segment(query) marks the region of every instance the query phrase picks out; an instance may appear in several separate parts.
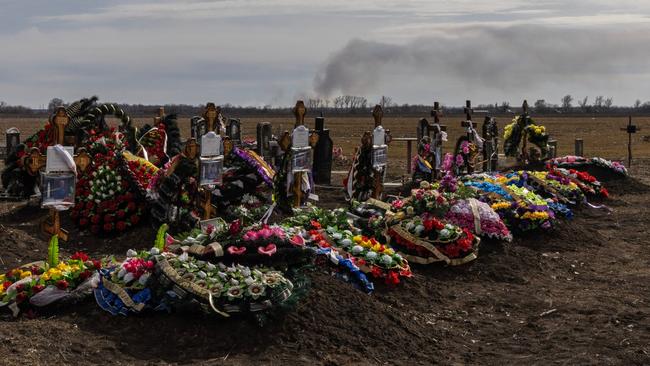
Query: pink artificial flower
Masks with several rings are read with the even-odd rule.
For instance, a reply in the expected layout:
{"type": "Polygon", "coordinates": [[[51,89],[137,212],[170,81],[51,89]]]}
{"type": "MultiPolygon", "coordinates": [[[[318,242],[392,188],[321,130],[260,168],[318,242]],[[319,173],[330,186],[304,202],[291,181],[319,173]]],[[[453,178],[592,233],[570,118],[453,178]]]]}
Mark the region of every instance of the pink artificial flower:
{"type": "Polygon", "coordinates": [[[227,248],[228,253],[232,255],[241,255],[245,253],[247,249],[246,247],[239,247],[231,246],[227,248]]]}
{"type": "Polygon", "coordinates": [[[463,159],[462,155],[458,154],[456,157],[456,165],[459,166],[463,165],[464,163],[464,157],[463,159]]]}
{"type": "Polygon", "coordinates": [[[290,240],[290,241],[293,245],[300,246],[304,246],[305,244],[304,238],[301,237],[303,236],[298,235],[294,235],[290,240]]]}
{"type": "Polygon", "coordinates": [[[275,244],[270,243],[265,247],[258,247],[258,252],[259,254],[271,256],[277,252],[277,248],[275,244]]]}
{"type": "Polygon", "coordinates": [[[263,228],[257,232],[260,238],[267,239],[273,235],[273,232],[267,227],[265,227],[263,228]]]}

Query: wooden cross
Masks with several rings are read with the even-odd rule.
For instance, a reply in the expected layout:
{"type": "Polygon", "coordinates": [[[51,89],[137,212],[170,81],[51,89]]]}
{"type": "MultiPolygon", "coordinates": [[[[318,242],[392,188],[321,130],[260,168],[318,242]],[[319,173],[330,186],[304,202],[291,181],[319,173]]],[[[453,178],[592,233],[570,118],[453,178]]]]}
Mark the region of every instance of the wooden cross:
{"type": "Polygon", "coordinates": [[[466,100],[466,105],[464,108],[464,113],[466,114],[466,118],[465,121],[462,121],[461,124],[462,127],[467,128],[467,136],[470,141],[473,139],[470,128],[474,129],[477,127],[477,123],[473,122],[472,120],[472,116],[473,110],[471,106],[471,102],[470,100],[466,100]]]}
{"type": "MultiPolygon", "coordinates": [[[[300,207],[302,200],[302,190],[301,188],[302,184],[303,172],[295,172],[294,177],[292,190],[293,194],[293,207],[296,208],[300,207]]],[[[306,108],[302,100],[298,100],[293,110],[295,121],[294,129],[301,125],[304,125],[304,121],[306,113],[306,108]]],[[[292,136],[286,129],[278,142],[278,146],[286,153],[292,148],[292,136]]],[[[312,131],[309,136],[309,145],[313,148],[318,141],[318,134],[312,131]]],[[[282,169],[291,169],[291,166],[287,167],[282,167],[282,169]]]]}
{"type": "Polygon", "coordinates": [[[641,130],[642,129],[637,126],[632,124],[632,116],[629,116],[628,125],[625,127],[621,128],[622,131],[626,131],[628,135],[628,170],[631,166],[632,156],[632,135],[641,130]]]}
{"type": "Polygon", "coordinates": [[[209,102],[206,106],[203,116],[207,124],[207,131],[213,131],[218,134],[222,133],[221,132],[219,117],[221,113],[221,107],[215,105],[215,103],[209,102]]]}

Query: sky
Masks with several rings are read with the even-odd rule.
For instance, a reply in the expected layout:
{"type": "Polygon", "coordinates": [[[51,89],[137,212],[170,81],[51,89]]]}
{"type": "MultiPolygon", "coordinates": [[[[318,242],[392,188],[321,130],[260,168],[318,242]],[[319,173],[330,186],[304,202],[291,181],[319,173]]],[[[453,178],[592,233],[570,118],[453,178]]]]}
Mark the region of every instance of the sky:
{"type": "Polygon", "coordinates": [[[612,97],[616,105],[632,105],[636,99],[649,101],[650,93],[650,1],[552,0],[529,1],[517,0],[301,0],[157,0],[100,1],[92,0],[0,0],[0,100],[8,103],[39,107],[55,97],[69,101],[96,94],[104,101],[152,104],[186,103],[199,104],[211,101],[219,104],[288,106],[300,98],[329,98],[343,94],[362,95],[374,104],[384,94],[398,103],[431,104],[435,99],[446,105],[460,105],[470,98],[475,104],[508,102],[519,105],[523,99],[560,103],[560,97],[568,93],[577,98],[601,96],[612,97]]]}

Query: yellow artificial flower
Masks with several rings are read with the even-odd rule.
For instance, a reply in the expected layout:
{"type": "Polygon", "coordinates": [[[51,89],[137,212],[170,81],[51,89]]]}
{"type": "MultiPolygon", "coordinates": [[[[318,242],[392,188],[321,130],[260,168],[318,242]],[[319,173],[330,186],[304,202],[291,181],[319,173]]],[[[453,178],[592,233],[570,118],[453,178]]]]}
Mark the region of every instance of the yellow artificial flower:
{"type": "Polygon", "coordinates": [[[6,278],[6,275],[4,274],[0,274],[0,282],[4,282],[6,278]]]}
{"type": "Polygon", "coordinates": [[[357,235],[353,237],[352,240],[356,243],[358,243],[362,241],[362,239],[361,235],[357,235]]]}
{"type": "Polygon", "coordinates": [[[27,271],[22,271],[20,277],[22,279],[26,278],[27,277],[31,276],[31,272],[27,271]]]}
{"type": "Polygon", "coordinates": [[[380,252],[381,246],[379,244],[375,244],[377,245],[374,245],[371,249],[376,252],[380,252]]]}
{"type": "Polygon", "coordinates": [[[4,286],[1,282],[0,285],[0,294],[3,294],[5,289],[4,290],[4,286]]]}
{"type": "Polygon", "coordinates": [[[44,273],[41,277],[41,280],[46,281],[50,280],[50,274],[48,272],[44,273]]]}
{"type": "Polygon", "coordinates": [[[497,210],[508,208],[510,207],[510,203],[506,202],[498,202],[491,205],[492,209],[496,211],[497,210]]]}
{"type": "Polygon", "coordinates": [[[394,250],[391,248],[385,248],[384,252],[383,253],[387,255],[390,255],[391,256],[395,254],[394,250]]]}

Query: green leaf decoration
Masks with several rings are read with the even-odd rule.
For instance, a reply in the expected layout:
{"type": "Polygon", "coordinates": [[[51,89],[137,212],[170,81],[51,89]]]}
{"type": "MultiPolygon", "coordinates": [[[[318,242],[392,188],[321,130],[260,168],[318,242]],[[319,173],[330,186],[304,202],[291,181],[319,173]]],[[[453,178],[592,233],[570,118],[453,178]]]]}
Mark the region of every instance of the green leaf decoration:
{"type": "Polygon", "coordinates": [[[154,247],[158,249],[161,253],[164,249],[165,245],[165,235],[168,229],[168,225],[166,224],[162,224],[159,229],[157,233],[156,240],[154,244],[154,247]]]}
{"type": "Polygon", "coordinates": [[[53,235],[50,240],[48,250],[48,258],[47,263],[49,268],[55,267],[58,265],[59,261],[59,248],[58,235],[53,235]]]}

